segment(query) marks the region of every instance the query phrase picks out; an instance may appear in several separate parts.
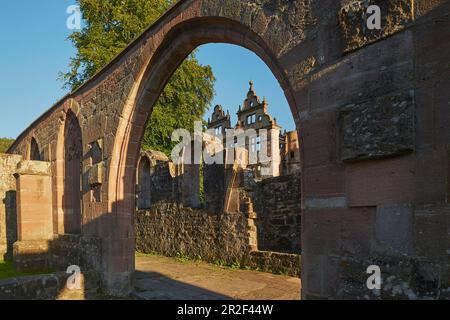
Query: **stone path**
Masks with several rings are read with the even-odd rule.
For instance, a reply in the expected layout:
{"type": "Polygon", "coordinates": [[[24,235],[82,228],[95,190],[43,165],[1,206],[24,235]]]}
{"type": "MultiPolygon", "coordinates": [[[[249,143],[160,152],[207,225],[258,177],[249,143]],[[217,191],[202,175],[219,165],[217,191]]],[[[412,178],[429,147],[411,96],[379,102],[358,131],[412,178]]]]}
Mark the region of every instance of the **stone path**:
{"type": "Polygon", "coordinates": [[[181,262],[176,259],[156,256],[136,257],[135,297],[139,299],[152,300],[241,300],[299,300],[301,279],[245,270],[232,270],[201,262],[181,262]]]}

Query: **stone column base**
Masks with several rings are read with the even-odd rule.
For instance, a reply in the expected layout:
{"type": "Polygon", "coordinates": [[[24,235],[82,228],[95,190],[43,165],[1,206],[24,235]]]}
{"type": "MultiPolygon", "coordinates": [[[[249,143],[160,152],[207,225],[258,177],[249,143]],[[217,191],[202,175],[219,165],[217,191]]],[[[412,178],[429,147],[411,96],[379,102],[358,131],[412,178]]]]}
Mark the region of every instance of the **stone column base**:
{"type": "Polygon", "coordinates": [[[36,271],[40,271],[45,270],[50,268],[49,257],[50,257],[49,248],[49,242],[46,240],[41,240],[37,241],[19,241],[13,244],[13,265],[16,270],[21,272],[36,271]]]}

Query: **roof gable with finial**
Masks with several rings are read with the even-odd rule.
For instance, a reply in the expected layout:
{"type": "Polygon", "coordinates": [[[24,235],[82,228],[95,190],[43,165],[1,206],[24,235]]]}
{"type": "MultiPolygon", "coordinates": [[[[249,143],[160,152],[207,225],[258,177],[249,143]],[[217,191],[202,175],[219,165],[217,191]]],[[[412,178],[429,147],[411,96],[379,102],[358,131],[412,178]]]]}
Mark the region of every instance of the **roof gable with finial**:
{"type": "Polygon", "coordinates": [[[249,82],[250,87],[248,93],[247,92],[247,97],[244,102],[243,109],[241,110],[246,110],[260,105],[261,104],[260,99],[256,94],[255,90],[254,89],[254,82],[252,81],[249,82]]]}

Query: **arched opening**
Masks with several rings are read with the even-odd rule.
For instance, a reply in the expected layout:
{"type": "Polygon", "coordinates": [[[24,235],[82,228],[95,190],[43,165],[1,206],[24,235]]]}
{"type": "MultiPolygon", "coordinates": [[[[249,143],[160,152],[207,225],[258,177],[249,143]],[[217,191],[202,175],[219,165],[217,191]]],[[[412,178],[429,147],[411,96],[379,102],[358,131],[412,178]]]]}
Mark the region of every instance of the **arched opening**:
{"type": "Polygon", "coordinates": [[[35,161],[41,161],[42,159],[41,153],[39,147],[39,146],[35,138],[34,137],[31,139],[30,148],[30,160],[35,161]]]}
{"type": "Polygon", "coordinates": [[[82,138],[81,129],[77,118],[73,112],[69,110],[66,116],[64,131],[64,180],[63,203],[63,216],[64,234],[80,234],[81,232],[82,217],[81,210],[81,183],[82,161],[82,138]]]}
{"type": "MultiPolygon", "coordinates": [[[[114,147],[120,152],[120,157],[112,159],[111,166],[118,169],[110,172],[109,193],[112,197],[111,210],[116,209],[117,214],[125,220],[135,208],[128,207],[127,203],[135,203],[134,194],[136,183],[136,178],[140,176],[132,169],[137,170],[140,152],[140,142],[143,136],[143,131],[150,116],[152,108],[170,77],[180,64],[194,49],[203,44],[212,43],[228,43],[244,47],[257,55],[264,61],[278,81],[285,94],[293,114],[297,115],[294,97],[283,72],[277,63],[275,58],[259,36],[253,33],[241,24],[224,19],[199,19],[184,23],[170,32],[163,43],[153,57],[144,75],[138,91],[134,93],[136,97],[134,108],[129,114],[124,116],[125,119],[130,119],[126,125],[118,128],[118,134],[121,138],[121,143],[114,147]]],[[[133,217],[128,225],[122,225],[123,234],[133,234],[133,217]]],[[[134,252],[121,252],[124,259],[134,260],[134,252]]],[[[132,238],[126,238],[122,241],[127,241],[131,244],[136,240],[132,238]]],[[[242,203],[243,206],[252,207],[247,203],[242,203]]],[[[254,117],[255,122],[263,119],[254,117]]],[[[297,195],[299,203],[302,194],[297,195]]],[[[298,190],[302,189],[298,180],[298,190]]],[[[119,270],[110,270],[111,274],[119,270]]],[[[250,107],[260,105],[253,103],[250,107]]],[[[300,127],[296,121],[296,128],[300,127]]],[[[238,204],[232,207],[237,208],[238,204]]]]}
{"type": "Polygon", "coordinates": [[[137,202],[137,210],[149,209],[151,205],[151,167],[150,160],[147,156],[143,156],[140,161],[138,167],[138,184],[136,188],[137,202]]]}
{"type": "Polygon", "coordinates": [[[124,277],[125,273],[129,275],[127,279],[131,279],[135,264],[135,255],[132,249],[136,243],[134,227],[134,212],[136,208],[135,189],[137,176],[136,171],[140,154],[140,144],[148,121],[154,105],[163,89],[172,75],[185,58],[198,46],[209,43],[225,43],[237,45],[248,49],[262,59],[275,76],[284,92],[295,121],[297,132],[299,128],[299,121],[298,106],[284,70],[279,64],[278,60],[264,40],[257,34],[246,26],[228,19],[215,17],[194,19],[181,23],[168,32],[149,62],[144,73],[140,76],[141,82],[134,87],[129,97],[129,103],[134,107],[124,109],[122,116],[123,120],[118,126],[108,178],[109,211],[114,212],[121,223],[119,227],[120,232],[114,235],[117,239],[116,243],[122,243],[123,245],[112,246],[105,254],[105,282],[114,290],[117,286],[116,282],[124,277]],[[114,263],[118,256],[122,260],[121,264],[114,263]]]}

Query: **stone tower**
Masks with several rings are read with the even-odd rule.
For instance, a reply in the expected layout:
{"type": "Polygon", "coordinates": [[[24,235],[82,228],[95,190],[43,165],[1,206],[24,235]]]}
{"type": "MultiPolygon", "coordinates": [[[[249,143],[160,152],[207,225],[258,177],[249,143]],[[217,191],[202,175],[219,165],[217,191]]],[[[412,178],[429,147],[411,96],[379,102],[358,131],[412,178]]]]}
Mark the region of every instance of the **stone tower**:
{"type": "Polygon", "coordinates": [[[236,129],[241,129],[247,132],[252,129],[256,132],[256,136],[247,135],[245,146],[250,155],[249,157],[251,160],[251,154],[256,151],[257,157],[257,164],[250,163],[248,167],[254,169],[257,178],[275,177],[280,175],[279,171],[281,159],[279,150],[280,142],[280,127],[272,117],[268,114],[268,103],[264,97],[262,101],[256,93],[254,89],[254,84],[250,80],[250,87],[243,105],[239,107],[239,111],[237,112],[238,122],[236,129]],[[267,150],[266,156],[261,152],[267,150]],[[264,128],[268,134],[263,134],[264,128]]]}
{"type": "Polygon", "coordinates": [[[231,128],[231,122],[230,115],[228,111],[227,111],[226,115],[221,105],[216,105],[214,109],[214,111],[210,119],[208,119],[208,129],[215,129],[215,134],[218,135],[225,135],[225,130],[231,128]]]}

